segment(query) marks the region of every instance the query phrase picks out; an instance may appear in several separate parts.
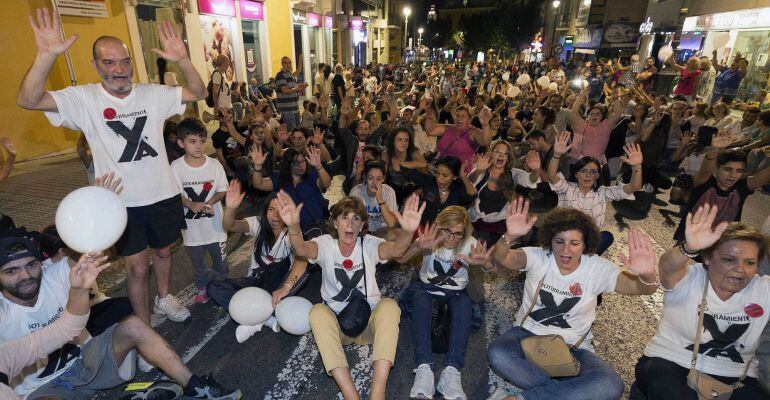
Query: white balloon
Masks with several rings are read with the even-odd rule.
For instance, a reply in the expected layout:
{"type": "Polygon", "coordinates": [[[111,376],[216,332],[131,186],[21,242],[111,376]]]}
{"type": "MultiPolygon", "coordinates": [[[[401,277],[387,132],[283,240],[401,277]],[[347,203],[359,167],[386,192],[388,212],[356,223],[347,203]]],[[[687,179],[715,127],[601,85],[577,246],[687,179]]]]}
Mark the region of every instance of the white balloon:
{"type": "Polygon", "coordinates": [[[519,87],[517,86],[512,86],[508,88],[507,93],[506,93],[509,98],[514,98],[518,97],[521,93],[521,91],[519,87]]]}
{"type": "Polygon", "coordinates": [[[524,73],[525,74],[521,74],[516,80],[516,84],[519,85],[526,85],[530,83],[531,79],[531,78],[528,74],[524,73]]]}
{"type": "Polygon", "coordinates": [[[276,319],[283,330],[294,335],[303,335],[310,332],[309,313],[313,303],[302,297],[292,296],[283,299],[277,306],[275,310],[276,319]]]}
{"type": "Polygon", "coordinates": [[[551,82],[549,77],[544,75],[536,80],[537,84],[542,88],[548,88],[551,82]]]}
{"type": "Polygon", "coordinates": [[[502,80],[508,82],[510,78],[510,72],[506,72],[502,74],[502,80]]]}
{"type": "Polygon", "coordinates": [[[263,324],[272,314],[274,310],[272,304],[272,297],[266,290],[256,287],[248,287],[240,290],[234,294],[229,303],[229,311],[231,318],[241,325],[256,325],[263,324]]]}
{"type": "Polygon", "coordinates": [[[555,82],[551,82],[549,86],[549,90],[552,91],[558,91],[558,84],[555,82]]]}
{"type": "Polygon", "coordinates": [[[66,245],[77,252],[82,253],[106,250],[116,242],[124,232],[127,221],[127,212],[125,206],[116,193],[102,187],[88,186],[76,190],[70,193],[62,200],[57,209],[55,217],[55,223],[58,233],[66,245]]]}
{"type": "Polygon", "coordinates": [[[669,45],[663,45],[659,50],[658,55],[658,59],[662,62],[663,62],[669,58],[673,53],[673,48],[669,45]]]}
{"type": "Polygon", "coordinates": [[[726,33],[721,33],[715,36],[712,41],[713,47],[715,49],[720,49],[725,47],[729,41],[730,37],[729,33],[724,32],[726,33]]]}

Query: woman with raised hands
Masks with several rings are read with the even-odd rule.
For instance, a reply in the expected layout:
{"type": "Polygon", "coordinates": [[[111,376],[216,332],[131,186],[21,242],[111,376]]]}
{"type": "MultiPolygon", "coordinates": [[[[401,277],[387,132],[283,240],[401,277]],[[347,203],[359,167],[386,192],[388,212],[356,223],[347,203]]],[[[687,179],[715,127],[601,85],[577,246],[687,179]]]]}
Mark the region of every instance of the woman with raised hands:
{"type": "Polygon", "coordinates": [[[656,259],[651,240],[643,231],[634,229],[628,232],[629,254],[620,256],[624,270],[610,261],[595,254],[599,233],[593,219],[579,210],[558,208],[548,214],[538,232],[540,247],[511,248],[518,239],[530,231],[538,217],[529,215],[529,203],[519,198],[509,208],[506,219],[507,231],[496,245],[492,256],[496,265],[510,270],[527,272],[522,303],[517,313],[513,328],[492,342],[488,350],[489,363],[499,375],[523,390],[519,399],[619,399],[624,389],[622,379],[609,365],[594,353],[590,331],[596,315],[597,296],[602,293],[613,292],[628,295],[650,295],[657,289],[656,259]],[[526,359],[520,341],[533,335],[559,334],[570,347],[573,356],[580,362],[580,371],[575,377],[551,378],[545,371],[526,359]]]}
{"type": "Polygon", "coordinates": [[[296,257],[304,257],[321,267],[322,273],[321,293],[324,303],[317,304],[310,310],[310,325],[326,371],[334,378],[345,400],[352,400],[360,398],[352,378],[343,349],[343,344],[373,344],[373,375],[369,399],[381,400],[386,398],[385,394],[388,377],[395,358],[400,320],[400,309],[393,299],[381,298],[375,275],[376,266],[382,262],[402,256],[412,241],[413,234],[418,228],[425,204],[420,205],[419,198],[414,194],[406,201],[402,212],[391,210],[402,228],[393,242],[368,234],[360,235],[367,221],[367,213],[360,199],[352,197],[345,197],[332,207],[331,215],[327,222],[329,233],[307,241],[302,238],[300,224],[302,204],[296,205],[291,197],[282,190],[278,195],[279,214],[288,227],[288,235],[296,257]],[[364,300],[367,304],[363,310],[360,305],[364,300]]]}
{"type": "Polygon", "coordinates": [[[698,393],[690,382],[700,382],[702,387],[716,387],[708,382],[715,380],[731,388],[726,392],[721,391],[719,399],[769,399],[759,386],[756,353],[763,329],[767,326],[770,303],[770,277],[757,275],[758,266],[768,249],[768,237],[754,228],[741,223],[722,222],[715,225],[719,211],[716,206],[707,204],[686,216],[684,239],[660,257],[660,281],[664,291],[664,303],[658,329],[636,365],[636,381],[632,389],[632,399],[686,399],[711,398],[712,393],[698,393]]]}

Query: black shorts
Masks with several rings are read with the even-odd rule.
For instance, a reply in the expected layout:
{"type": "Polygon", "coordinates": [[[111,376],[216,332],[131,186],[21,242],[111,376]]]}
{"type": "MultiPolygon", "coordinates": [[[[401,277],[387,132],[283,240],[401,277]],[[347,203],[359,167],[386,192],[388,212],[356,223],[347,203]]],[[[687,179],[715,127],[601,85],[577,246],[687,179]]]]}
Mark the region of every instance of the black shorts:
{"type": "Polygon", "coordinates": [[[127,207],[128,220],[124,233],[115,245],[117,253],[121,256],[129,256],[144,251],[148,246],[154,249],[159,249],[169,246],[177,240],[182,229],[186,227],[181,198],[181,194],[149,205],[137,207],[127,207]]]}

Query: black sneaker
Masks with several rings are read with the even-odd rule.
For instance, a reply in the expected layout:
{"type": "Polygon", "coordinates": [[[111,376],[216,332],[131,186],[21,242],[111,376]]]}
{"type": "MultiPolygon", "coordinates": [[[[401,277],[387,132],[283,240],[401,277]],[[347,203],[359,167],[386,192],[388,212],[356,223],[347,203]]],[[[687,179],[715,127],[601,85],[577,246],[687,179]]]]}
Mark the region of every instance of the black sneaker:
{"type": "Polygon", "coordinates": [[[194,399],[223,400],[239,400],[243,398],[241,391],[237,389],[233,390],[222,387],[211,375],[198,377],[194,375],[185,391],[185,396],[194,399]]]}
{"type": "Polygon", "coordinates": [[[131,390],[131,384],[126,388],[125,392],[118,400],[173,400],[180,399],[183,393],[182,387],[173,382],[167,381],[163,381],[154,383],[150,386],[144,389],[131,390]]]}

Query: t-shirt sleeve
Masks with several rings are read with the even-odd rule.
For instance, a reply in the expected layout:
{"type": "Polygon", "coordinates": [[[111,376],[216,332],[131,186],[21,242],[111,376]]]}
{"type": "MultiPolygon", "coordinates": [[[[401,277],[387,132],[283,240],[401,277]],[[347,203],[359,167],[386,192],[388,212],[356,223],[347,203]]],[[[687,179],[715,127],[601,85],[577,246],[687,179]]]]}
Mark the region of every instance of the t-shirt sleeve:
{"type": "Polygon", "coordinates": [[[219,71],[217,71],[212,74],[212,79],[211,77],[212,82],[212,86],[215,84],[221,86],[222,86],[223,80],[224,78],[222,73],[216,73],[219,71]]]}
{"type": "Polygon", "coordinates": [[[310,240],[316,243],[318,248],[317,253],[317,257],[314,259],[308,259],[308,262],[317,264],[323,268],[331,265],[333,261],[333,257],[331,253],[332,249],[336,246],[333,239],[330,235],[326,234],[312,239],[310,240]]]}
{"type": "Polygon", "coordinates": [[[275,83],[276,92],[280,93],[281,88],[287,85],[287,81],[284,74],[280,73],[276,76],[275,83]]]}
{"type": "Polygon", "coordinates": [[[398,207],[396,199],[395,191],[389,186],[384,185],[383,188],[387,188],[383,191],[383,195],[386,205],[391,211],[398,210],[398,207]]]}
{"type": "Polygon", "coordinates": [[[372,235],[366,235],[363,240],[364,248],[364,253],[367,258],[367,265],[369,265],[369,260],[374,266],[382,262],[388,260],[381,260],[379,254],[379,246],[382,242],[386,242],[384,238],[380,238],[372,235]]]}
{"type": "Polygon", "coordinates": [[[53,98],[59,112],[45,112],[44,114],[52,125],[56,127],[64,127],[69,129],[82,131],[85,124],[85,116],[82,114],[85,95],[82,88],[78,86],[71,86],[64,89],[56,91],[50,91],[46,92],[53,98]]]}
{"type": "Polygon", "coordinates": [[[530,188],[536,188],[539,181],[539,179],[535,182],[531,182],[529,178],[531,174],[521,169],[516,168],[512,168],[511,173],[513,178],[513,182],[518,185],[530,188]]]}
{"type": "Polygon", "coordinates": [[[245,219],[248,225],[249,229],[248,235],[254,237],[255,237],[259,234],[260,230],[260,222],[258,217],[256,216],[250,216],[245,219]]]}
{"type": "Polygon", "coordinates": [[[611,186],[603,186],[599,188],[600,193],[607,199],[612,201],[623,200],[634,200],[635,198],[633,193],[629,194],[625,192],[623,188],[623,184],[619,182],[619,184],[611,186]]]}
{"type": "Polygon", "coordinates": [[[182,101],[182,87],[180,86],[175,87],[163,85],[153,85],[154,91],[153,100],[155,100],[159,109],[166,118],[169,118],[176,115],[185,113],[186,108],[185,104],[182,101]]]}
{"type": "MultiPolygon", "coordinates": [[[[524,251],[526,258],[526,267],[521,271],[539,271],[546,268],[547,264],[549,263],[548,256],[548,252],[542,248],[536,247],[525,247],[521,249],[524,251]]],[[[543,276],[535,276],[539,280],[543,276]]]]}
{"type": "Polygon", "coordinates": [[[590,257],[594,263],[590,267],[591,274],[593,275],[590,281],[595,285],[595,293],[613,293],[615,290],[617,278],[621,271],[620,268],[608,260],[596,255],[590,257]]]}
{"type": "Polygon", "coordinates": [[[216,170],[215,182],[216,188],[215,192],[226,192],[228,188],[228,182],[226,178],[226,174],[224,168],[218,160],[212,158],[209,161],[213,162],[215,166],[216,170]]]}
{"type": "Polygon", "coordinates": [[[755,190],[750,189],[748,185],[748,178],[744,178],[739,180],[736,184],[736,187],[740,194],[741,193],[743,197],[745,197],[755,192],[753,191],[755,190]]]}
{"type": "Polygon", "coordinates": [[[552,191],[559,194],[565,193],[568,191],[570,182],[567,182],[563,175],[560,173],[558,173],[560,179],[556,184],[550,183],[549,184],[552,191]]]}

